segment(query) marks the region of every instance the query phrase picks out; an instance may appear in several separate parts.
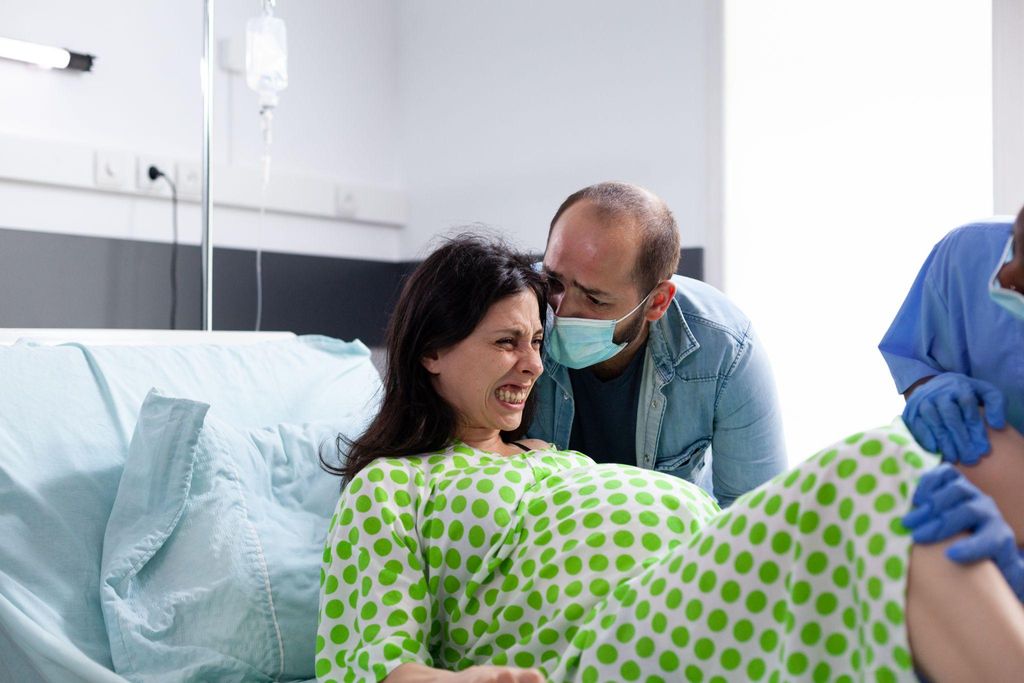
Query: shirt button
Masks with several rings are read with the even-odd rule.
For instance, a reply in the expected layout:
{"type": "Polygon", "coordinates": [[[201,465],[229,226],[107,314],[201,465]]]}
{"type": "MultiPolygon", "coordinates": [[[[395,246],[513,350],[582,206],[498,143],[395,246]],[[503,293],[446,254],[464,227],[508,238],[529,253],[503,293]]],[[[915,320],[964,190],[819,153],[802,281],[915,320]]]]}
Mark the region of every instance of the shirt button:
{"type": "Polygon", "coordinates": [[[565,392],[563,392],[563,400],[567,400],[569,399],[569,395],[565,392]]]}
{"type": "Polygon", "coordinates": [[[655,400],[652,400],[651,405],[652,408],[656,408],[658,404],[658,402],[655,398],[655,400]]]}

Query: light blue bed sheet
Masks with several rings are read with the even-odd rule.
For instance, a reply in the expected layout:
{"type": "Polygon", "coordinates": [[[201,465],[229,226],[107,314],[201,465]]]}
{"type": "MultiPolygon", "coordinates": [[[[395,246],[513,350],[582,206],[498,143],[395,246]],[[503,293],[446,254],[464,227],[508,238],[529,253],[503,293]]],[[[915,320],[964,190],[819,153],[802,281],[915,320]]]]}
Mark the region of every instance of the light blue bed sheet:
{"type": "Polygon", "coordinates": [[[99,576],[103,537],[139,409],[151,386],[160,386],[169,393],[209,403],[219,417],[245,430],[287,422],[325,421],[356,410],[375,411],[380,381],[364,345],[317,336],[245,346],[130,347],[39,346],[24,344],[0,348],[0,540],[0,681],[121,681],[112,670],[110,650],[99,602],[99,576]]]}

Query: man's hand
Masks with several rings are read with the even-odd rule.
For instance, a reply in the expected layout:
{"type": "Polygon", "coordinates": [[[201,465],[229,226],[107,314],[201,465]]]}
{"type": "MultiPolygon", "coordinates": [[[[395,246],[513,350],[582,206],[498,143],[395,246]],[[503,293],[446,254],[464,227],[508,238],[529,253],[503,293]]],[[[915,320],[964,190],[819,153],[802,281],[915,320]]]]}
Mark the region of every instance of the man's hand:
{"type": "Polygon", "coordinates": [[[998,430],[1005,426],[1004,398],[1000,390],[990,383],[957,373],[945,373],[936,376],[918,387],[910,395],[903,413],[903,419],[917,441],[927,450],[941,453],[944,461],[971,465],[976,463],[991,450],[986,431],[985,420],[998,430]],[[985,410],[984,419],[981,412],[982,404],[985,410]]]}
{"type": "Polygon", "coordinates": [[[923,475],[912,499],[914,509],[903,518],[903,525],[911,531],[914,542],[925,544],[938,542],[962,533],[970,533],[968,537],[953,543],[946,551],[947,557],[957,563],[965,564],[987,559],[994,561],[1008,583],[1020,600],[1024,601],[1024,562],[1016,545],[1014,533],[1002,517],[993,499],[982,492],[951,465],[944,463],[923,475]]]}

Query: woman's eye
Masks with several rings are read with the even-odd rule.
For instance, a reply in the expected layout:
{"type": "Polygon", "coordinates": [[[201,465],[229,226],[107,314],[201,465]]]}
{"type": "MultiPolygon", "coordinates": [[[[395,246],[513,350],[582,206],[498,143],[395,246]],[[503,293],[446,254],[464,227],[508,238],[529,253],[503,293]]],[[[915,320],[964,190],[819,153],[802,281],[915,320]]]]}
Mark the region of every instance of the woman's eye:
{"type": "Polygon", "coordinates": [[[588,295],[587,298],[590,302],[592,304],[596,306],[603,306],[608,305],[605,303],[600,301],[592,296],[588,295]]]}
{"type": "Polygon", "coordinates": [[[541,338],[536,338],[532,340],[532,342],[533,346],[538,347],[540,347],[542,343],[543,339],[541,338]]]}
{"type": "Polygon", "coordinates": [[[498,340],[497,344],[503,346],[514,346],[515,342],[512,338],[505,338],[504,339],[498,340]]]}

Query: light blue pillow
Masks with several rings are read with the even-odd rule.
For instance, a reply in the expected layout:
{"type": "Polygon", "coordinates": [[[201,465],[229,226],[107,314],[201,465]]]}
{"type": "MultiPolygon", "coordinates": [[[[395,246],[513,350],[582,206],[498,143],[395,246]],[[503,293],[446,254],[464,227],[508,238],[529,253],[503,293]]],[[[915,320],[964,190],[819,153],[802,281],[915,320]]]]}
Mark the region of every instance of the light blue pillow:
{"type": "Polygon", "coordinates": [[[0,347],[0,681],[113,681],[111,650],[100,602],[100,570],[103,539],[140,407],[151,387],[161,386],[170,394],[211,404],[211,414],[240,428],[253,429],[284,423],[298,424],[328,420],[351,413],[374,414],[380,382],[367,348],[361,343],[312,336],[234,346],[208,344],[181,346],[42,346],[26,343],[0,347]]]}
{"type": "Polygon", "coordinates": [[[153,390],[142,405],[105,535],[101,572],[101,599],[115,670],[127,678],[142,681],[219,680],[289,680],[313,678],[320,566],[327,527],[338,497],[340,480],[320,470],[317,452],[322,445],[332,454],[337,433],[354,436],[365,427],[366,413],[360,412],[325,423],[286,425],[250,431],[239,430],[214,416],[206,403],[167,397],[153,390]]]}

